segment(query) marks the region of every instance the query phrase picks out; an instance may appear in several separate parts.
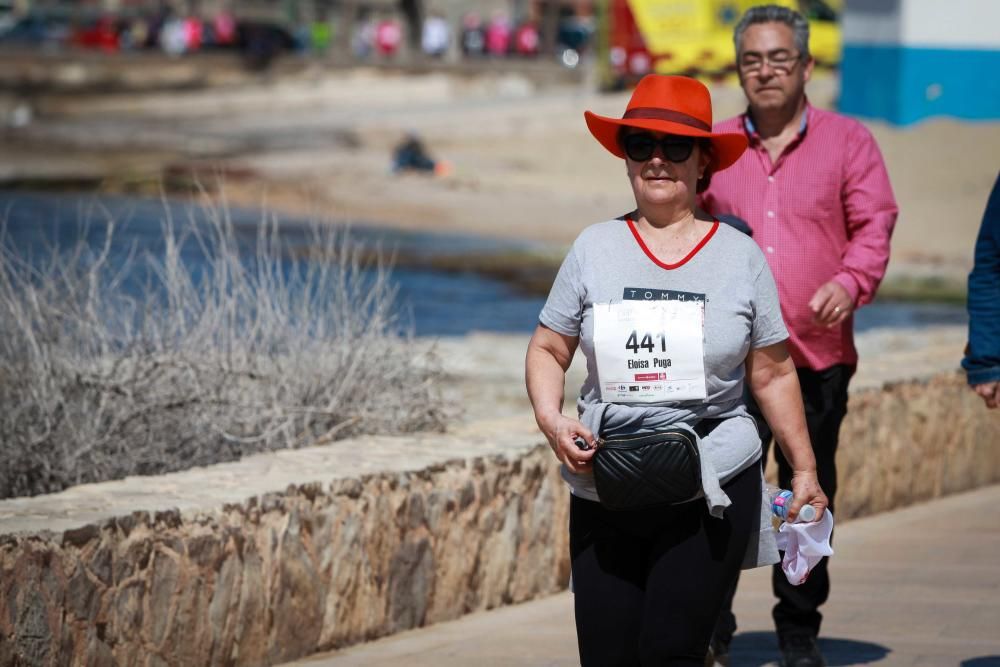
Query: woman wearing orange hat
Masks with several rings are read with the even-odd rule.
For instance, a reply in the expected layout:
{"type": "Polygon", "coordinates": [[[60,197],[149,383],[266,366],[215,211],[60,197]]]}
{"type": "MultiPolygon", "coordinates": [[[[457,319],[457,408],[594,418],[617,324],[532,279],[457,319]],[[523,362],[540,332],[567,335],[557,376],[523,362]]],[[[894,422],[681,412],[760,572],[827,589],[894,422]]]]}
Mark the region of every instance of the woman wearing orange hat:
{"type": "Polygon", "coordinates": [[[822,513],[828,502],[817,481],[795,370],[783,342],[787,339],[772,275],[755,242],[697,209],[695,196],[707,186],[712,174],[733,164],[747,147],[745,135],[712,133],[711,97],[704,85],[687,77],[650,75],[640,81],[621,119],[584,113],[589,130],[606,149],[624,161],[637,208],[632,213],[584,229],[561,266],[526,354],[526,381],[536,420],[562,464],[562,475],[571,488],[570,542],[578,640],[582,665],[702,665],[723,597],[741,568],[774,563],[778,557],[762,487],[760,438],[741,398],[746,379],[794,470],[792,519],[806,502],[822,513]],[[588,375],[577,399],[578,420],[562,415],[564,374],[578,346],[587,358],[588,375]]]}

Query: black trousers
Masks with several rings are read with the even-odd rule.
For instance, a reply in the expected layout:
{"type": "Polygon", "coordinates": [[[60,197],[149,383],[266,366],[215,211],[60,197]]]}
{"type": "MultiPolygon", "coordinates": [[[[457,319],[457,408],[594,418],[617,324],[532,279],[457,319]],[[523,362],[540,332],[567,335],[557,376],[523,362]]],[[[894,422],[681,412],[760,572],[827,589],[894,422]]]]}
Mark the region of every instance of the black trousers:
{"type": "Polygon", "coordinates": [[[659,508],[634,511],[607,511],[599,503],[572,496],[570,511],[570,542],[576,625],[581,665],[606,667],[646,665],[702,666],[723,599],[736,579],[751,537],[759,531],[761,482],[759,469],[753,465],[722,486],[732,502],[721,520],[710,516],[703,500],[659,508]]]}
{"type": "MultiPolygon", "coordinates": [[[[817,471],[820,484],[829,499],[829,510],[834,511],[837,486],[836,453],[841,423],[847,411],[848,385],[856,367],[849,365],[836,365],[821,371],[797,368],[804,404],[807,426],[817,463],[817,471]]],[[[779,638],[794,634],[818,636],[822,619],[819,608],[828,598],[830,587],[828,559],[824,557],[811,572],[806,582],[798,586],[789,584],[779,564],[775,565],[772,572],[772,586],[778,601],[772,613],[779,638]]],[[[727,595],[715,632],[717,638],[728,644],[736,630],[736,621],[731,609],[737,581],[727,595]]],[[[748,393],[748,408],[756,420],[763,445],[762,465],[766,462],[773,436],[757,405],[748,393]]],[[[779,486],[790,489],[792,470],[780,449],[775,446],[774,451],[778,470],[779,486]]]]}

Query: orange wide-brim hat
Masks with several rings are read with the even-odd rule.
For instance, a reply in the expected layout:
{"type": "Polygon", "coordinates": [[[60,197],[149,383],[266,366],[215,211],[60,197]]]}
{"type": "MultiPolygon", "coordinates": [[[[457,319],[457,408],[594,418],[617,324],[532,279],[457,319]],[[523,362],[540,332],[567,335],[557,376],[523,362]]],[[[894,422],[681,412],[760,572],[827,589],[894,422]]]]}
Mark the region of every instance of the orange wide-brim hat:
{"type": "Polygon", "coordinates": [[[711,141],[715,150],[715,156],[710,166],[715,172],[733,164],[747,148],[748,142],[745,133],[716,133],[712,131],[712,110],[711,97],[708,88],[698,81],[689,77],[649,74],[640,80],[632,95],[622,118],[605,117],[586,110],[584,116],[590,132],[609,152],[624,160],[625,154],[619,142],[619,132],[622,127],[631,127],[655,131],[668,134],[707,138],[711,141]]]}

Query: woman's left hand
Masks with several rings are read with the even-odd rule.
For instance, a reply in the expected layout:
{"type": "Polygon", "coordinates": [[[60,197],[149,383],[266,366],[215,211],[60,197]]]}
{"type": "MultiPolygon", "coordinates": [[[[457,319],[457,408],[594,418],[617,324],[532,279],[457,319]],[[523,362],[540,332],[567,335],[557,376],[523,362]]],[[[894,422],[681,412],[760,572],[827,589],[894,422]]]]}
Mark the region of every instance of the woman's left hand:
{"type": "Polygon", "coordinates": [[[829,503],[828,499],[819,484],[817,476],[815,471],[800,471],[793,473],[791,484],[793,495],[793,500],[788,512],[788,521],[792,522],[796,519],[801,508],[807,504],[812,505],[816,510],[816,521],[821,519],[829,503]]]}

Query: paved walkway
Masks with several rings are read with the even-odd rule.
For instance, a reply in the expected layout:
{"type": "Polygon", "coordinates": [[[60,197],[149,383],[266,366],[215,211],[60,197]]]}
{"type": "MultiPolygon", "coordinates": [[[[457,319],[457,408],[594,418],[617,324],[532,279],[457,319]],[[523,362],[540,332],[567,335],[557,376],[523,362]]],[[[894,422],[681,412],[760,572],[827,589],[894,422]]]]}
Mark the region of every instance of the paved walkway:
{"type": "MultiPolygon", "coordinates": [[[[850,665],[1000,667],[1000,484],[982,489],[847,523],[838,529],[831,571],[834,591],[825,609],[825,623],[820,645],[831,667],[850,665]]],[[[488,667],[504,665],[566,666],[578,664],[574,634],[571,595],[566,592],[549,598],[466,617],[293,663],[299,667],[330,667],[381,666],[488,667]]],[[[778,652],[770,620],[771,599],[769,568],[745,573],[735,604],[741,627],[734,642],[733,667],[760,667],[777,664],[778,652]]],[[[850,493],[849,481],[840,493],[850,493]]]]}

